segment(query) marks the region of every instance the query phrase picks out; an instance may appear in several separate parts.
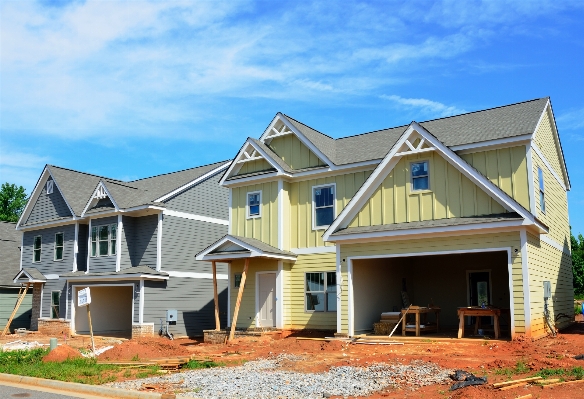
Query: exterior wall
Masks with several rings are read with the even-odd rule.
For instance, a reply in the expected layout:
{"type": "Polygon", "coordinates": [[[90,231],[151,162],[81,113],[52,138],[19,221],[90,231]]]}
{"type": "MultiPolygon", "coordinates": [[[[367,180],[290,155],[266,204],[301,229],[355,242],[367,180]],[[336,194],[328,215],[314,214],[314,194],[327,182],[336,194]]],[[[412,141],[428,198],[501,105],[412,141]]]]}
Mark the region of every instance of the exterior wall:
{"type": "Polygon", "coordinates": [[[264,159],[255,160],[243,163],[240,169],[235,175],[243,175],[245,174],[274,169],[274,167],[264,159]]]}
{"type": "Polygon", "coordinates": [[[40,316],[41,306],[41,302],[43,290],[43,285],[45,284],[39,283],[34,283],[32,305],[30,328],[31,331],[38,331],[38,320],[40,316]]]}
{"type": "Polygon", "coordinates": [[[290,212],[285,214],[285,218],[290,217],[290,248],[301,248],[323,246],[325,245],[322,238],[325,229],[312,230],[312,220],[313,216],[312,207],[312,186],[335,183],[336,185],[335,198],[335,218],[341,212],[365,181],[370,175],[372,171],[362,171],[353,173],[324,178],[290,183],[289,199],[290,201],[290,212]]]}
{"type": "Polygon", "coordinates": [[[561,155],[560,149],[556,144],[552,126],[553,121],[550,118],[550,113],[546,111],[543,117],[539,127],[536,132],[534,141],[548,161],[558,176],[562,177],[563,175],[561,164],[560,165],[561,155]]]}
{"type": "Polygon", "coordinates": [[[147,265],[154,269],[156,268],[157,258],[157,243],[158,221],[158,215],[151,215],[135,218],[132,244],[130,247],[131,266],[138,266],[147,265]]]}
{"type": "Polygon", "coordinates": [[[223,173],[219,173],[210,178],[194,186],[174,197],[166,201],[167,208],[173,210],[227,220],[229,215],[228,202],[228,189],[219,185],[219,181],[223,173]]]}
{"type": "Polygon", "coordinates": [[[71,328],[70,326],[71,324],[69,320],[59,319],[50,319],[42,318],[38,320],[38,330],[41,334],[61,338],[70,335],[71,328]]]}
{"type": "MultiPolygon", "coordinates": [[[[19,297],[19,287],[11,288],[0,287],[0,327],[3,329],[10,317],[13,311],[19,297]]],[[[10,331],[13,331],[17,328],[23,328],[30,329],[31,325],[33,296],[33,285],[31,284],[28,291],[15,316],[10,326],[10,331]]]]}
{"type": "MultiPolygon", "coordinates": [[[[211,262],[195,261],[195,255],[227,234],[227,226],[218,224],[186,219],[165,214],[162,229],[163,233],[162,238],[162,271],[174,271],[204,273],[211,273],[211,262]]],[[[227,264],[217,263],[217,272],[223,274],[227,274],[227,264]]]]}
{"type": "Polygon", "coordinates": [[[135,228],[135,222],[137,218],[123,215],[122,218],[122,230],[120,235],[121,239],[121,246],[120,269],[132,267],[132,256],[131,252],[133,248],[134,238],[136,229],[135,228]]]}
{"type": "Polygon", "coordinates": [[[78,233],[78,244],[77,267],[77,271],[83,271],[87,270],[87,261],[88,249],[87,245],[88,241],[89,226],[80,223],[78,233]]]}
{"type": "Polygon", "coordinates": [[[348,333],[348,262],[350,257],[359,256],[369,256],[393,254],[404,254],[461,250],[474,250],[484,248],[500,248],[504,250],[510,247],[513,249],[511,259],[513,288],[512,293],[514,308],[514,321],[515,333],[521,334],[525,332],[525,322],[524,301],[520,237],[518,232],[481,234],[451,237],[440,237],[410,240],[347,244],[342,244],[340,249],[341,255],[341,299],[342,303],[341,310],[341,333],[348,333]],[[517,254],[513,251],[517,249],[517,254]]]}
{"type": "Polygon", "coordinates": [[[300,169],[318,166],[322,166],[326,165],[307,147],[293,134],[278,137],[271,140],[269,147],[287,164],[294,169],[300,169]]]}
{"type": "Polygon", "coordinates": [[[232,223],[231,234],[258,239],[274,247],[278,247],[278,215],[277,206],[278,184],[275,180],[274,182],[259,184],[238,188],[232,188],[232,223]],[[247,192],[262,191],[261,217],[247,219],[247,192]]]}
{"type": "Polygon", "coordinates": [[[47,195],[46,192],[46,184],[45,184],[25,223],[26,224],[32,224],[64,217],[71,217],[72,215],[62,195],[55,184],[53,187],[53,193],[47,195]]]}
{"type": "Polygon", "coordinates": [[[43,290],[41,310],[40,317],[50,319],[52,314],[51,313],[51,291],[59,291],[61,292],[59,308],[59,318],[67,318],[66,312],[67,308],[66,281],[62,279],[56,279],[52,280],[47,280],[44,285],[43,290]]]}
{"type": "MultiPolygon", "coordinates": [[[[89,257],[89,263],[88,268],[90,273],[101,272],[116,272],[116,255],[110,255],[108,256],[101,256],[89,257]]],[[[109,217],[101,218],[91,220],[91,227],[98,227],[104,225],[117,224],[117,216],[113,216],[109,217]]]]}
{"type": "Polygon", "coordinates": [[[61,274],[73,271],[75,227],[74,223],[50,228],[23,232],[22,267],[26,268],[31,267],[35,268],[45,275],[50,274],[61,274]],[[64,233],[64,238],[63,259],[58,261],[54,261],[54,255],[55,233],[64,233]],[[33,249],[34,237],[39,235],[42,237],[41,254],[41,261],[33,263],[33,249]]]}
{"type": "MultiPolygon", "coordinates": [[[[166,320],[166,310],[175,309],[179,312],[176,325],[170,325],[169,330],[176,336],[202,336],[204,329],[215,328],[213,285],[213,280],[204,278],[188,278],[172,277],[166,281],[145,281],[144,292],[144,323],[153,323],[157,332],[160,325],[160,319],[166,320]]],[[[218,286],[220,313],[220,322],[222,328],[226,326],[227,314],[227,280],[218,280],[218,286]]],[[[221,272],[226,273],[226,269],[221,272]]]]}

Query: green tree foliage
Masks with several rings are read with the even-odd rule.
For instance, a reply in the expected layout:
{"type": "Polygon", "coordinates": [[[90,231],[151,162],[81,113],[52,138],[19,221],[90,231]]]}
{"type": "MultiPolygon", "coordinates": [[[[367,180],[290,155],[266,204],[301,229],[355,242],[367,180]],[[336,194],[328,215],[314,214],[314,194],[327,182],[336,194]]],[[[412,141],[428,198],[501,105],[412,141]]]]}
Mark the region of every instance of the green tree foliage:
{"type": "Polygon", "coordinates": [[[573,278],[574,294],[577,296],[584,296],[584,237],[580,233],[577,238],[572,234],[571,235],[572,266],[573,270],[573,278]]]}
{"type": "Polygon", "coordinates": [[[24,187],[14,185],[16,184],[3,183],[0,189],[0,221],[17,222],[27,202],[27,196],[24,187]]]}

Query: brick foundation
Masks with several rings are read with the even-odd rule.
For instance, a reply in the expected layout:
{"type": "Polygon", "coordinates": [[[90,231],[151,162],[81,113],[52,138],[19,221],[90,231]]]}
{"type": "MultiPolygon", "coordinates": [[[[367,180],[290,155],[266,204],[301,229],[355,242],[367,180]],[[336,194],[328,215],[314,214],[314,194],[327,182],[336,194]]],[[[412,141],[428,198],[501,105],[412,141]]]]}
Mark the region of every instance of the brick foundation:
{"type": "Polygon", "coordinates": [[[133,324],[132,327],[132,339],[136,338],[145,337],[150,337],[154,336],[154,323],[144,323],[142,324],[133,324]]]}
{"type": "Polygon", "coordinates": [[[52,336],[59,338],[65,336],[70,337],[71,327],[71,320],[61,319],[39,318],[35,320],[37,320],[38,324],[38,331],[44,335],[52,336]]]}
{"type": "Polygon", "coordinates": [[[41,302],[41,298],[43,287],[43,283],[34,283],[33,286],[32,310],[31,318],[30,331],[38,331],[38,319],[40,318],[41,302]]]}
{"type": "MultiPolygon", "coordinates": [[[[259,327],[257,328],[251,328],[243,330],[236,329],[233,336],[239,338],[247,336],[259,336],[276,333],[280,337],[281,330],[271,327],[259,327]]],[[[203,330],[204,338],[204,342],[207,343],[220,344],[225,343],[230,333],[230,329],[224,329],[219,331],[215,330],[203,330]]]]}

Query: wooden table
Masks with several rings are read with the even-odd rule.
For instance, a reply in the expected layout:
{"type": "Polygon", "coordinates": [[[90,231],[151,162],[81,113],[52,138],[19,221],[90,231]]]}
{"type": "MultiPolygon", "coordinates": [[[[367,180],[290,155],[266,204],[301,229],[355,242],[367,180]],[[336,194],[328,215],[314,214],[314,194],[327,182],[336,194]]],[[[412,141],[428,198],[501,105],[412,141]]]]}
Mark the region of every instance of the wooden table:
{"type": "Polygon", "coordinates": [[[464,316],[469,316],[467,317],[473,316],[477,317],[475,324],[475,336],[478,332],[478,330],[480,323],[480,317],[494,317],[494,329],[495,339],[499,339],[500,332],[499,317],[501,313],[501,309],[489,307],[484,308],[480,307],[476,307],[464,307],[458,308],[459,325],[458,336],[459,339],[463,337],[464,333],[464,316]]]}
{"type": "Polygon", "coordinates": [[[434,307],[430,308],[426,307],[411,307],[409,310],[405,309],[400,310],[403,316],[407,310],[407,314],[415,314],[415,327],[407,327],[406,317],[404,316],[402,320],[402,335],[405,336],[407,332],[415,332],[415,336],[420,336],[421,329],[420,326],[420,315],[424,315],[424,319],[428,313],[434,313],[436,318],[436,325],[425,325],[424,331],[432,331],[439,332],[439,314],[441,309],[438,307],[434,307]]]}

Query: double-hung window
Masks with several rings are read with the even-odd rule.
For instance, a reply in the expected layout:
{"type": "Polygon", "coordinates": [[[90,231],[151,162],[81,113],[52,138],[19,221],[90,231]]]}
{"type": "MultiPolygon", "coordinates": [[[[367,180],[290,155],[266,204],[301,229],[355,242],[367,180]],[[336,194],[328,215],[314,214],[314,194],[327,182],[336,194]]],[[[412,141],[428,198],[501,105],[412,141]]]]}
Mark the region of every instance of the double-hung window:
{"type": "Polygon", "coordinates": [[[305,301],[306,311],[311,312],[333,312],[337,310],[337,295],[336,272],[310,272],[305,274],[305,301]]]}
{"type": "Polygon", "coordinates": [[[63,260],[64,238],[64,233],[60,232],[62,233],[56,233],[55,235],[54,250],[54,260],[56,261],[63,260]]]}
{"type": "Polygon", "coordinates": [[[321,186],[313,187],[313,229],[321,229],[326,228],[334,221],[334,211],[335,185],[328,185],[326,186],[321,186]]]}
{"type": "Polygon", "coordinates": [[[256,192],[251,192],[247,194],[247,217],[250,218],[261,217],[261,191],[256,192]]]}
{"type": "Polygon", "coordinates": [[[51,291],[51,319],[55,319],[59,318],[60,308],[60,298],[61,292],[59,291],[51,291]]]}
{"type": "Polygon", "coordinates": [[[411,163],[411,182],[412,186],[411,191],[429,190],[429,174],[428,161],[423,161],[421,162],[417,162],[411,163]]]}
{"type": "Polygon", "coordinates": [[[116,254],[117,234],[117,225],[115,224],[107,225],[93,226],[91,232],[91,257],[114,255],[116,254]]]}
{"type": "Polygon", "coordinates": [[[40,262],[41,260],[42,239],[42,237],[40,236],[36,236],[34,237],[33,246],[33,262],[40,262]]]}
{"type": "Polygon", "coordinates": [[[545,213],[545,198],[544,179],[543,172],[541,168],[538,168],[539,189],[540,205],[540,209],[542,213],[545,213]]]}

